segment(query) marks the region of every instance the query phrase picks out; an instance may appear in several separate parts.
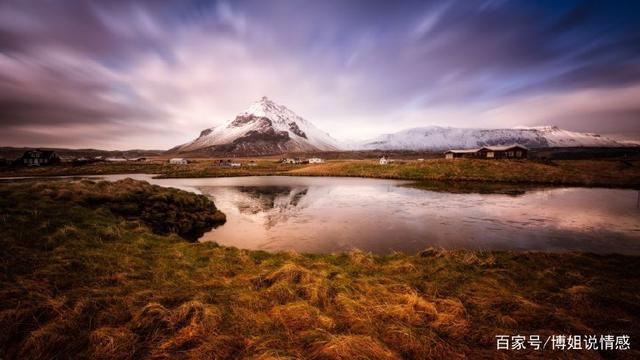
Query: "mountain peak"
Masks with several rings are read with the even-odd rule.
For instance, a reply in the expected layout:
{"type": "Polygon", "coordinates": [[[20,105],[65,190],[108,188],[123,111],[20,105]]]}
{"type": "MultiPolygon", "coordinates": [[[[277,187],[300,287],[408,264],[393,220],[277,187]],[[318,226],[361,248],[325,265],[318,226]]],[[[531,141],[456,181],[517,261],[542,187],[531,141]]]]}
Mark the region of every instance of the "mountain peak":
{"type": "Polygon", "coordinates": [[[271,154],[287,152],[314,151],[324,151],[335,150],[339,148],[338,142],[286,107],[275,103],[265,95],[234,118],[221,125],[203,130],[198,138],[177,148],[178,152],[205,149],[229,153],[258,154],[271,154]]]}
{"type": "Polygon", "coordinates": [[[255,115],[255,116],[271,118],[270,114],[272,115],[285,112],[287,109],[283,106],[277,104],[271,100],[267,96],[263,96],[260,100],[253,102],[246,110],[241,113],[243,115],[255,115]]]}
{"type": "Polygon", "coordinates": [[[256,105],[267,106],[280,106],[266,96],[262,96],[260,99],[254,102],[252,103],[256,105]]]}
{"type": "Polygon", "coordinates": [[[273,101],[266,96],[262,96],[259,100],[253,102],[251,105],[259,105],[264,106],[268,105],[275,104],[273,101]]]}

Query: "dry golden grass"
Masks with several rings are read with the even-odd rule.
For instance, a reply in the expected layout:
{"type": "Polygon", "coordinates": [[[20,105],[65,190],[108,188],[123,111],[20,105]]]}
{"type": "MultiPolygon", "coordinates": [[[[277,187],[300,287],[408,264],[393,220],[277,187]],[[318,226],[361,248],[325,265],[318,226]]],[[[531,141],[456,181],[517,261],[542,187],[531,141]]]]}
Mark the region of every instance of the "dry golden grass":
{"type": "MultiPolygon", "coordinates": [[[[118,209],[86,203],[85,198],[111,189],[104,183],[62,181],[0,185],[0,234],[0,358],[195,359],[291,359],[506,358],[515,354],[494,352],[496,334],[628,334],[633,340],[639,335],[640,259],[636,257],[569,254],[452,251],[430,248],[417,255],[392,254],[381,257],[358,251],[327,255],[255,252],[188,242],[174,234],[157,234],[138,216],[123,217],[118,209]]],[[[111,191],[117,199],[138,199],[126,196],[147,187],[131,181],[111,191]]],[[[544,352],[550,358],[582,357],[599,358],[598,352],[544,352]]],[[[607,357],[638,357],[637,351],[607,353],[607,357]]],[[[518,357],[539,357],[541,353],[523,352],[518,357]]],[[[162,189],[151,188],[150,196],[162,195],[162,189]]]]}
{"type": "Polygon", "coordinates": [[[476,182],[480,181],[517,183],[579,185],[598,186],[612,186],[635,187],[640,186],[640,161],[623,162],[614,160],[564,160],[548,163],[520,160],[483,160],[461,159],[452,160],[438,159],[432,159],[423,161],[409,161],[380,165],[375,160],[352,160],[330,161],[326,163],[307,166],[298,169],[290,170],[289,174],[315,176],[347,176],[434,181],[465,181],[476,182]]]}
{"type": "Polygon", "coordinates": [[[315,349],[312,353],[311,358],[322,360],[345,360],[349,359],[364,360],[385,360],[400,359],[399,355],[394,353],[378,341],[369,336],[355,335],[339,335],[330,338],[328,341],[314,344],[315,349]]]}
{"type": "Polygon", "coordinates": [[[228,168],[216,166],[212,159],[199,159],[187,165],[170,165],[163,161],[154,161],[146,163],[98,163],[82,166],[65,165],[46,167],[12,168],[0,168],[0,175],[7,176],[95,175],[137,173],[158,174],[159,177],[174,178],[246,176],[267,175],[320,176],[340,176],[397,179],[424,181],[469,182],[473,183],[481,182],[578,185],[595,186],[640,187],[640,160],[559,160],[540,162],[532,160],[520,160],[428,159],[424,161],[409,160],[397,162],[382,166],[375,160],[331,160],[321,164],[289,165],[281,164],[272,158],[258,159],[255,167],[228,168]]]}
{"type": "Polygon", "coordinates": [[[132,331],[125,327],[101,327],[91,332],[89,336],[90,344],[93,351],[90,356],[95,359],[102,359],[106,360],[111,359],[126,359],[131,358],[131,354],[134,354],[136,350],[136,345],[138,341],[137,336],[132,331]]]}

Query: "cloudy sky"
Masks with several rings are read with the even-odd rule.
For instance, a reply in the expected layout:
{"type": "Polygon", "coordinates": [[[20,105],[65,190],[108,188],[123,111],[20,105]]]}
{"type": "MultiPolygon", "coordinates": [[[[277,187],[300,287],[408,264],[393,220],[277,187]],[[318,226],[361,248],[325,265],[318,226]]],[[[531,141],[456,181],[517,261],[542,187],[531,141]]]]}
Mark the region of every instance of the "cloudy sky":
{"type": "Polygon", "coordinates": [[[640,132],[640,1],[513,1],[499,0],[477,1],[232,1],[56,1],[4,0],[0,2],[0,146],[53,146],[116,149],[144,148],[165,149],[194,138],[203,129],[224,122],[264,95],[285,105],[338,138],[359,139],[416,126],[506,127],[554,124],[571,130],[631,134],[640,132]]]}

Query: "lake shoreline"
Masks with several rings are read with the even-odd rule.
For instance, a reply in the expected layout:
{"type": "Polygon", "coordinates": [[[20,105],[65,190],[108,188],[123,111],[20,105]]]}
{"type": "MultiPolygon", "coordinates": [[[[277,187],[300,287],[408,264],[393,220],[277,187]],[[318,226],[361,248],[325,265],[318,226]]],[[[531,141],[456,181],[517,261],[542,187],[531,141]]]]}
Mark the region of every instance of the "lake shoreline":
{"type": "MultiPolygon", "coordinates": [[[[108,358],[132,356],[139,358],[163,357],[224,358],[261,357],[276,354],[281,357],[321,357],[339,346],[342,355],[384,359],[415,358],[428,354],[433,357],[494,357],[511,353],[495,353],[495,335],[606,334],[640,336],[638,300],[640,285],[640,256],[563,253],[427,249],[415,255],[400,254],[374,255],[358,251],[327,254],[270,253],[219,246],[213,243],[194,243],[153,226],[155,217],[128,211],[130,205],[139,203],[139,189],[144,189],[145,198],[161,200],[167,190],[130,179],[116,183],[70,180],[66,181],[1,184],[0,257],[5,269],[0,277],[0,323],[5,333],[0,338],[0,355],[7,358],[50,357],[61,351],[71,357],[108,358]]],[[[206,209],[196,194],[170,190],[175,202],[206,209]]],[[[177,223],[183,223],[188,234],[189,224],[197,220],[186,207],[176,207],[177,223]]],[[[637,357],[638,350],[610,354],[637,357]]],[[[531,350],[517,352],[519,356],[541,355],[531,350]]],[[[597,355],[584,349],[575,355],[597,355]]]]}
{"type": "Polygon", "coordinates": [[[216,166],[210,161],[201,159],[186,165],[171,165],[158,161],[146,163],[101,163],[78,166],[65,165],[35,168],[5,168],[0,170],[0,177],[24,176],[31,177],[45,176],[100,175],[132,173],[156,174],[160,178],[201,178],[253,176],[315,176],[371,178],[420,181],[439,181],[455,183],[497,183],[531,185],[605,187],[611,188],[640,189],[640,161],[600,160],[561,160],[550,162],[499,160],[494,161],[461,159],[451,160],[436,159],[421,161],[405,161],[387,165],[380,165],[374,160],[332,160],[322,164],[300,165],[285,165],[272,161],[259,161],[255,167],[225,168],[216,166]]]}
{"type": "MultiPolygon", "coordinates": [[[[273,251],[293,250],[304,253],[328,253],[356,248],[378,254],[396,251],[412,254],[431,245],[447,249],[541,251],[584,251],[596,253],[640,254],[640,247],[637,243],[640,225],[637,221],[636,192],[624,189],[485,183],[416,182],[404,180],[346,177],[266,176],[202,178],[157,178],[143,174],[87,175],[88,180],[115,182],[130,179],[207,196],[214,201],[228,217],[225,226],[204,233],[198,240],[216,242],[224,246],[236,246],[243,249],[273,251]]],[[[77,180],[81,178],[45,178],[41,181],[77,180]]],[[[29,182],[33,179],[21,179],[13,182],[29,182]]]]}
{"type": "MultiPolygon", "coordinates": [[[[481,188],[485,185],[494,186],[499,189],[501,186],[508,187],[520,186],[526,189],[563,188],[571,188],[575,187],[584,188],[618,189],[625,190],[636,190],[640,191],[640,184],[621,185],[613,184],[600,184],[576,182],[546,182],[524,181],[510,181],[475,179],[424,179],[418,180],[409,178],[393,177],[386,177],[351,175],[315,175],[284,173],[262,174],[234,174],[198,176],[167,175],[141,172],[136,174],[152,176],[153,179],[197,179],[238,178],[262,176],[271,177],[300,177],[333,178],[370,179],[408,181],[404,186],[422,188],[421,184],[451,185],[454,191],[459,187],[463,188],[467,187],[472,189],[477,186],[481,188]]],[[[81,173],[70,175],[38,175],[0,176],[0,182],[9,182],[17,180],[34,181],[32,180],[67,179],[74,179],[97,178],[101,176],[116,175],[127,175],[130,173],[122,172],[115,172],[111,173],[81,173]]],[[[439,191],[451,192],[441,186],[439,191]]],[[[428,185],[425,189],[432,189],[428,185]]],[[[438,185],[432,188],[438,188],[438,185]]]]}

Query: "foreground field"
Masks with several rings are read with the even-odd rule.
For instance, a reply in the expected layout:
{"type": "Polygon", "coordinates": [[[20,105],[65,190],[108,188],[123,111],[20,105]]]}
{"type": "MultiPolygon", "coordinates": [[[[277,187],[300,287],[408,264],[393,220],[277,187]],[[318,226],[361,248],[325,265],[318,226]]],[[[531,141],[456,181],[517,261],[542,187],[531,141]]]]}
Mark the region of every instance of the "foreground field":
{"type": "Polygon", "coordinates": [[[0,358],[84,358],[103,359],[154,358],[246,358],[385,359],[408,358],[478,358],[544,356],[548,358],[637,358],[640,354],[633,348],[639,332],[640,261],[638,257],[561,254],[427,250],[415,256],[397,254],[381,257],[358,252],[329,255],[273,254],[190,242],[179,236],[223,222],[225,218],[204,197],[129,180],[113,183],[84,181],[26,182],[0,185],[0,265],[0,358]],[[524,351],[495,353],[495,335],[597,334],[630,335],[632,351],[524,351]]]}
{"type": "Polygon", "coordinates": [[[541,162],[534,161],[486,160],[459,159],[455,160],[433,159],[422,161],[410,160],[397,162],[383,166],[372,160],[332,160],[323,164],[289,165],[280,164],[274,159],[257,159],[257,166],[236,168],[217,167],[211,159],[199,159],[187,165],[170,165],[160,160],[143,163],[98,163],[81,166],[66,165],[35,168],[0,168],[0,176],[39,176],[144,173],[157,174],[161,177],[208,177],[270,175],[345,176],[416,180],[492,182],[562,185],[626,187],[636,188],[640,187],[640,160],[560,160],[541,162]]]}

